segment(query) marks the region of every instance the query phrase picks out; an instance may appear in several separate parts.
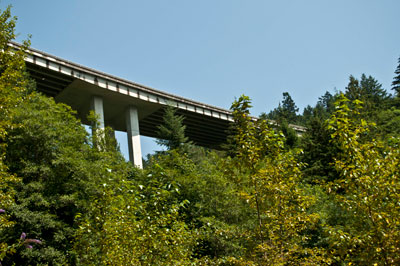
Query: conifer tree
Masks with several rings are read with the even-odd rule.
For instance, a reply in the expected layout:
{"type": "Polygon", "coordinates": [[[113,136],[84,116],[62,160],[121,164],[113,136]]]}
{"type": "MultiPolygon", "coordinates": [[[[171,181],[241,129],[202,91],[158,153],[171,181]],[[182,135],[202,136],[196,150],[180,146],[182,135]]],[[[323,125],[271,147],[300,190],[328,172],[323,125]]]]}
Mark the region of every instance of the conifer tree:
{"type": "Polygon", "coordinates": [[[375,110],[384,108],[383,104],[388,100],[388,95],[379,82],[371,76],[367,76],[363,73],[360,80],[359,80],[352,76],[350,76],[348,86],[346,87],[345,94],[348,99],[352,101],[357,100],[355,99],[362,101],[364,106],[363,111],[365,113],[371,114],[375,110]]]}
{"type": "Polygon", "coordinates": [[[262,113],[260,116],[261,119],[270,119],[275,121],[276,125],[276,129],[282,132],[285,136],[285,144],[286,148],[295,148],[298,144],[298,138],[297,134],[295,130],[288,125],[290,124],[294,124],[299,122],[299,118],[297,114],[298,110],[299,110],[294,101],[288,92],[283,92],[283,99],[281,103],[279,103],[278,107],[273,110],[268,114],[262,113]]]}
{"type": "Polygon", "coordinates": [[[294,101],[288,92],[284,92],[283,94],[282,109],[282,114],[283,118],[285,118],[288,123],[295,123],[297,119],[297,113],[299,110],[294,101]]]}
{"type": "Polygon", "coordinates": [[[400,58],[399,56],[398,62],[399,64],[396,70],[395,71],[396,77],[395,75],[394,79],[392,83],[392,87],[393,85],[392,89],[396,91],[398,97],[399,95],[400,97],[400,58]]]}
{"type": "Polygon", "coordinates": [[[279,106],[270,112],[267,116],[269,119],[276,120],[279,124],[283,122],[290,123],[296,123],[297,121],[297,113],[299,110],[294,101],[288,92],[284,92],[283,95],[283,99],[281,103],[279,103],[279,106]]]}
{"type": "Polygon", "coordinates": [[[159,139],[157,141],[158,144],[164,146],[169,150],[180,148],[183,144],[189,144],[188,139],[185,135],[185,130],[187,126],[183,125],[184,117],[176,114],[176,109],[171,106],[167,106],[164,113],[163,120],[164,124],[158,126],[158,135],[159,139]]]}

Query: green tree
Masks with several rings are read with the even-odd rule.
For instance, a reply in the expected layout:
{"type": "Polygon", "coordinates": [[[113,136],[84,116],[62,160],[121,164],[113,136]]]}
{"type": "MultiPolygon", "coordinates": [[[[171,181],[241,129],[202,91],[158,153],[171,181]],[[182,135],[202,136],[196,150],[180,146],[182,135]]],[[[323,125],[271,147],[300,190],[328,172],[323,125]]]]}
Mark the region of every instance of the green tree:
{"type": "Polygon", "coordinates": [[[80,193],[89,189],[90,185],[89,179],[96,173],[90,173],[92,148],[86,143],[85,145],[87,133],[75,117],[75,113],[67,106],[55,103],[52,99],[32,91],[13,112],[12,122],[21,126],[8,131],[7,142],[6,163],[10,172],[22,178],[22,183],[14,187],[16,191],[16,204],[10,209],[15,225],[1,237],[10,243],[24,231],[31,237],[42,240],[44,244],[32,250],[23,250],[7,259],[20,265],[39,264],[50,264],[57,265],[74,262],[71,242],[74,232],[74,217],[78,209],[84,208],[84,203],[80,199],[80,193]]]}
{"type": "Polygon", "coordinates": [[[396,75],[393,80],[392,85],[392,89],[395,91],[397,96],[399,96],[400,94],[400,56],[398,60],[399,66],[398,64],[397,68],[394,73],[396,74],[396,75]]]}
{"type": "Polygon", "coordinates": [[[158,135],[159,139],[157,141],[158,144],[166,147],[170,150],[179,148],[188,143],[188,139],[185,135],[185,130],[187,126],[183,125],[184,117],[180,115],[176,115],[176,109],[170,105],[165,108],[165,113],[163,117],[163,124],[158,127],[158,135]]]}
{"type": "MultiPolygon", "coordinates": [[[[371,130],[380,138],[385,138],[396,137],[400,136],[400,120],[399,116],[400,110],[400,99],[399,95],[400,87],[400,57],[399,60],[399,65],[395,72],[396,76],[395,76],[392,84],[392,88],[395,92],[395,95],[393,97],[389,97],[387,104],[385,104],[384,108],[380,107],[377,112],[375,121],[377,125],[377,127],[371,130]]],[[[378,106],[381,106],[381,103],[377,103],[378,106]]]]}
{"type": "Polygon", "coordinates": [[[181,203],[173,200],[174,187],[166,188],[162,182],[154,182],[147,176],[162,176],[163,172],[156,172],[157,168],[148,174],[137,170],[136,175],[132,176],[133,168],[125,161],[107,132],[96,132],[90,139],[71,109],[65,105],[55,103],[53,99],[31,92],[17,109],[13,110],[13,122],[22,126],[9,131],[7,142],[6,162],[10,172],[22,177],[22,184],[15,186],[16,194],[16,204],[9,208],[15,225],[0,237],[10,243],[23,232],[27,232],[29,237],[42,240],[43,244],[32,249],[21,249],[16,253],[5,257],[4,264],[31,265],[41,264],[62,265],[79,263],[85,265],[127,265],[131,264],[152,265],[186,265],[191,255],[192,237],[184,222],[179,219],[181,203]],[[138,183],[131,178],[142,181],[148,179],[148,183],[138,183]]]}
{"type": "Polygon", "coordinates": [[[397,106],[397,103],[393,106],[385,110],[380,111],[377,115],[377,127],[372,130],[376,132],[377,132],[378,136],[383,139],[393,137],[399,137],[400,135],[400,110],[397,106]]]}
{"type": "Polygon", "coordinates": [[[283,113],[282,114],[283,118],[285,118],[287,122],[291,123],[295,123],[297,119],[297,113],[299,110],[294,101],[288,92],[284,92],[283,94],[282,109],[283,113]]]}
{"type": "Polygon", "coordinates": [[[333,104],[335,100],[336,95],[332,95],[331,93],[327,91],[323,96],[319,97],[317,104],[313,107],[309,105],[305,108],[304,108],[302,116],[299,117],[299,123],[306,127],[307,127],[317,118],[321,120],[323,120],[327,119],[334,110],[334,106],[333,104]]]}
{"type": "MultiPolygon", "coordinates": [[[[0,259],[4,265],[55,265],[76,264],[72,243],[75,233],[75,215],[79,212],[84,213],[89,210],[89,197],[96,193],[97,184],[101,176],[93,170],[103,166],[101,158],[105,159],[98,149],[92,147],[86,133],[79,120],[75,119],[75,112],[65,105],[55,103],[53,99],[45,97],[34,91],[34,84],[29,78],[25,68],[24,56],[30,42],[24,42],[22,49],[14,50],[7,43],[15,38],[14,30],[16,19],[11,16],[9,7],[0,15],[0,110],[0,156],[0,213],[0,246],[1,250],[0,259]],[[31,245],[33,239],[41,241],[42,245],[31,245]]],[[[119,154],[120,162],[125,160],[119,154]]]]}
{"type": "Polygon", "coordinates": [[[298,144],[298,137],[296,131],[290,127],[290,124],[294,124],[299,122],[299,118],[297,114],[298,110],[299,110],[288,92],[283,92],[283,99],[279,106],[267,114],[263,113],[260,116],[260,118],[265,120],[269,119],[273,120],[276,124],[276,129],[280,131],[284,134],[285,138],[285,144],[287,148],[295,148],[298,144]]]}
{"type": "MultiPolygon", "coordinates": [[[[12,228],[14,221],[12,222],[10,209],[14,203],[15,197],[15,185],[20,183],[21,180],[14,174],[10,173],[9,169],[5,162],[7,149],[7,140],[10,129],[21,127],[13,121],[13,114],[12,110],[18,107],[32,87],[32,83],[25,70],[25,64],[24,59],[26,50],[29,45],[29,41],[24,41],[20,51],[15,51],[7,44],[16,38],[15,31],[16,17],[12,17],[10,6],[5,11],[0,10],[0,104],[0,196],[0,236],[12,228]]],[[[5,240],[0,237],[0,262],[7,255],[16,251],[12,243],[7,244],[5,240]]],[[[13,240],[15,243],[19,236],[17,236],[13,240]]]]}
{"type": "Polygon", "coordinates": [[[330,131],[327,129],[325,120],[323,118],[316,116],[309,120],[306,131],[301,138],[301,145],[303,152],[300,156],[301,160],[304,164],[302,169],[303,173],[303,181],[310,184],[320,184],[326,181],[331,181],[338,177],[333,165],[334,157],[338,151],[338,149],[335,144],[331,142],[330,131]]]}
{"type": "Polygon", "coordinates": [[[337,147],[331,142],[330,132],[327,128],[326,120],[334,110],[334,102],[337,95],[333,95],[327,91],[322,97],[320,97],[315,107],[308,107],[308,116],[304,121],[307,130],[302,136],[300,145],[303,151],[300,156],[300,160],[304,163],[303,172],[303,181],[312,184],[319,184],[322,182],[335,179],[337,175],[333,165],[335,155],[338,151],[337,147]]]}
{"type": "Polygon", "coordinates": [[[390,97],[387,93],[382,87],[382,86],[377,80],[370,76],[367,77],[365,74],[362,74],[360,81],[352,76],[350,76],[349,83],[345,90],[345,94],[348,99],[352,101],[359,100],[363,102],[364,107],[362,111],[362,116],[370,121],[375,121],[377,112],[387,109],[390,97]]]}
{"type": "Polygon", "coordinates": [[[78,215],[79,227],[76,234],[75,249],[78,254],[79,262],[84,265],[188,265],[191,257],[195,238],[180,217],[180,209],[184,208],[185,202],[180,202],[175,194],[179,193],[178,187],[166,179],[163,169],[158,166],[150,167],[145,171],[136,170],[125,176],[111,164],[108,168],[102,168],[102,182],[98,184],[98,195],[92,195],[90,211],[78,215]]]}
{"type": "Polygon", "coordinates": [[[234,258],[238,259],[244,255],[249,242],[242,237],[247,229],[251,227],[249,223],[253,214],[249,209],[247,204],[242,200],[237,191],[237,186],[225,172],[229,166],[223,156],[219,153],[194,146],[189,153],[181,153],[176,150],[169,151],[157,156],[153,157],[148,167],[152,168],[158,167],[163,170],[164,183],[174,183],[179,189],[180,193],[176,194],[179,202],[186,201],[185,208],[180,209],[180,215],[190,229],[198,235],[197,244],[193,250],[193,261],[197,261],[201,265],[209,263],[219,263],[234,258]]]}
{"type": "MultiPolygon", "coordinates": [[[[321,106],[323,111],[328,114],[328,117],[334,110],[334,103],[336,95],[332,95],[329,91],[326,91],[324,95],[320,97],[317,103],[317,106],[321,106]]],[[[321,113],[320,116],[322,115],[321,113]]]]}
{"type": "Polygon", "coordinates": [[[300,124],[302,125],[306,125],[308,121],[312,118],[314,109],[312,106],[308,105],[303,109],[303,112],[301,116],[301,119],[300,124]]]}
{"type": "Polygon", "coordinates": [[[400,199],[399,165],[400,159],[399,139],[391,139],[388,143],[380,140],[365,138],[369,133],[370,124],[364,120],[360,113],[361,101],[355,100],[351,103],[342,93],[336,104],[336,110],[329,121],[329,127],[332,133],[333,142],[340,147],[341,152],[336,155],[335,166],[341,177],[327,185],[327,190],[335,193],[335,200],[348,218],[345,223],[329,228],[332,252],[335,260],[341,263],[359,265],[398,265],[400,261],[399,251],[400,241],[399,227],[400,213],[399,203],[400,199]]]}
{"type": "Polygon", "coordinates": [[[279,103],[279,106],[270,112],[267,116],[270,119],[275,120],[279,123],[283,122],[283,121],[287,123],[296,123],[298,118],[297,113],[299,110],[294,101],[288,92],[284,92],[283,95],[283,99],[281,103],[279,103]]]}
{"type": "Polygon", "coordinates": [[[307,235],[305,231],[315,226],[319,218],[317,214],[306,213],[315,200],[313,196],[307,194],[298,184],[301,177],[300,165],[295,158],[295,151],[288,151],[284,149],[284,138],[272,131],[264,119],[253,121],[249,115],[250,99],[246,96],[242,96],[232,104],[233,117],[237,128],[234,140],[238,143],[234,163],[236,170],[229,172],[242,186],[241,194],[256,213],[257,221],[255,230],[251,233],[254,243],[252,251],[255,261],[261,265],[307,265],[319,263],[324,259],[323,250],[307,246],[307,235]]]}

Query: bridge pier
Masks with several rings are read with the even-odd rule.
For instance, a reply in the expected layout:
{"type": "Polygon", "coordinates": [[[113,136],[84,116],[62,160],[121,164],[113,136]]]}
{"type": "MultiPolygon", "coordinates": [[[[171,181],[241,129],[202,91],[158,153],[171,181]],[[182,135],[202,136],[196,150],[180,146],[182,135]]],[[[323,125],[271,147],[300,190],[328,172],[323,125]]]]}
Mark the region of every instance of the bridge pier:
{"type": "Polygon", "coordinates": [[[141,147],[140,138],[139,126],[138,111],[136,107],[131,105],[127,108],[126,113],[126,123],[128,139],[129,157],[130,161],[134,164],[133,165],[141,169],[143,168],[142,161],[141,147]]]}
{"type": "MultiPolygon", "coordinates": [[[[97,120],[98,124],[95,123],[97,122],[92,121],[92,136],[96,135],[100,138],[97,140],[93,139],[93,141],[97,141],[96,142],[104,140],[104,134],[105,128],[104,115],[103,98],[99,96],[95,95],[91,98],[90,106],[90,110],[91,110],[95,113],[97,120]]],[[[101,147],[102,146],[98,146],[98,143],[93,143],[100,151],[101,147]]]]}
{"type": "MultiPolygon", "coordinates": [[[[132,164],[137,167],[141,169],[143,168],[142,161],[141,147],[139,126],[138,111],[136,107],[130,104],[126,111],[126,126],[128,139],[129,159],[132,164]]],[[[92,96],[91,103],[91,110],[93,110],[98,118],[99,126],[93,128],[92,134],[95,134],[97,130],[105,131],[104,111],[103,102],[103,98],[99,96],[92,96]]]]}
{"type": "MultiPolygon", "coordinates": [[[[99,129],[104,131],[105,127],[104,116],[103,102],[103,98],[99,96],[95,95],[96,96],[92,96],[91,103],[91,107],[90,109],[97,115],[98,119],[99,125],[96,129],[96,127],[93,127],[93,130],[95,130],[99,129]]],[[[91,132],[94,133],[96,132],[91,132]]]]}

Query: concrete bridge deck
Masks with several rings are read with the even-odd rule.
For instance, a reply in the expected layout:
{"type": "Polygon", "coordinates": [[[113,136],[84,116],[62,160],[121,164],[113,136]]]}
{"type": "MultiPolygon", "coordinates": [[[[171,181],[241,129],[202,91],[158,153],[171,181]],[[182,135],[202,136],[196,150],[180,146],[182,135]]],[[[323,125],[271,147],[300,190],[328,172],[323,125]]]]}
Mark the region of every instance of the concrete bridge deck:
{"type": "MultiPolygon", "coordinates": [[[[128,132],[128,139],[131,160],[136,166],[141,167],[141,156],[139,135],[151,137],[156,137],[157,126],[162,124],[163,108],[167,105],[175,106],[180,114],[185,116],[186,136],[197,145],[213,148],[218,148],[226,141],[228,125],[233,121],[231,111],[181,97],[148,87],[86,67],[60,58],[35,49],[30,48],[26,60],[27,68],[37,84],[37,89],[47,95],[54,97],[56,101],[66,103],[78,112],[78,116],[84,124],[88,124],[87,115],[91,109],[100,115],[102,125],[110,126],[116,130],[128,132]]],[[[16,49],[20,48],[19,44],[14,42],[9,44],[16,49]]],[[[303,131],[302,127],[292,126],[298,131],[303,131]]]]}

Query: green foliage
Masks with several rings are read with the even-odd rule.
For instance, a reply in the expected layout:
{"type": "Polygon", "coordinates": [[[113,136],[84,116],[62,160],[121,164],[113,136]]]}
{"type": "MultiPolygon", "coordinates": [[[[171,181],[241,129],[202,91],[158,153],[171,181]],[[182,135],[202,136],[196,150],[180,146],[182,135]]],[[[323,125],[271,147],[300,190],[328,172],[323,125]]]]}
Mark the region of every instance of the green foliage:
{"type": "Polygon", "coordinates": [[[59,265],[79,263],[85,265],[127,265],[131,264],[152,265],[186,265],[190,257],[193,239],[192,233],[178,215],[183,201],[177,201],[174,187],[167,187],[164,181],[163,172],[156,168],[150,173],[143,173],[138,170],[131,181],[132,167],[125,161],[108,133],[98,131],[88,140],[86,132],[69,107],[57,103],[53,100],[32,92],[14,113],[14,121],[22,126],[8,132],[7,164],[11,172],[21,176],[23,185],[16,186],[17,203],[11,209],[15,226],[1,237],[11,243],[22,231],[29,232],[29,236],[42,240],[44,244],[33,249],[22,249],[4,259],[5,263],[13,262],[20,265],[33,264],[46,264],[59,265]]]}
{"type": "Polygon", "coordinates": [[[14,227],[2,236],[10,242],[23,232],[27,232],[31,237],[42,240],[44,244],[32,250],[23,250],[8,259],[21,265],[47,263],[58,265],[73,261],[75,257],[71,253],[71,242],[73,235],[74,216],[78,208],[82,208],[79,198],[80,191],[87,189],[90,172],[89,160],[86,156],[90,154],[91,147],[85,143],[86,132],[69,107],[61,104],[56,104],[54,100],[31,92],[14,112],[12,122],[21,126],[9,131],[7,142],[6,162],[10,172],[22,178],[22,184],[15,186],[16,194],[16,204],[10,209],[15,223],[14,227]]]}
{"type": "Polygon", "coordinates": [[[251,255],[252,259],[261,265],[307,265],[319,263],[324,260],[324,251],[318,248],[307,247],[308,236],[305,232],[315,226],[319,218],[317,214],[306,213],[315,200],[313,196],[307,194],[298,184],[301,177],[300,165],[295,158],[295,151],[288,151],[284,149],[284,138],[270,129],[264,119],[253,121],[249,115],[250,99],[246,96],[242,96],[232,104],[233,117],[237,128],[235,138],[237,150],[234,164],[238,169],[239,181],[242,186],[241,196],[247,201],[249,205],[257,214],[257,227],[250,234],[252,240],[256,239],[251,255]]]}
{"type": "Polygon", "coordinates": [[[294,129],[287,123],[283,121],[279,126],[277,129],[278,130],[283,134],[285,143],[285,147],[286,149],[290,149],[297,148],[299,144],[299,138],[295,129],[294,129]]]}
{"type": "Polygon", "coordinates": [[[400,94],[400,58],[399,56],[398,62],[399,64],[396,69],[394,73],[396,74],[396,75],[393,80],[392,84],[392,88],[395,92],[396,90],[396,95],[399,96],[400,94]]]}
{"type": "Polygon", "coordinates": [[[296,123],[298,119],[297,113],[299,110],[294,101],[288,92],[284,92],[283,95],[283,99],[281,103],[279,103],[279,106],[269,113],[267,116],[270,119],[275,120],[279,123],[283,122],[283,121],[287,123],[296,123]]]}
{"type": "Polygon", "coordinates": [[[297,134],[295,130],[288,125],[293,124],[300,122],[300,117],[297,115],[298,109],[295,103],[291,97],[288,92],[283,92],[283,99],[279,106],[267,114],[263,113],[260,116],[261,119],[268,120],[273,120],[274,125],[275,123],[276,130],[282,132],[285,137],[285,145],[288,149],[298,147],[298,138],[297,134]]]}
{"type": "Polygon", "coordinates": [[[383,138],[398,137],[400,136],[400,111],[397,107],[393,106],[393,107],[380,111],[377,115],[377,127],[373,131],[378,133],[376,134],[382,136],[383,138]]]}
{"type": "Polygon", "coordinates": [[[181,215],[187,225],[198,235],[197,244],[194,248],[193,253],[193,259],[199,263],[218,263],[218,261],[226,261],[228,257],[237,258],[245,254],[245,248],[247,244],[243,237],[245,229],[249,227],[248,223],[251,213],[237,192],[236,185],[226,176],[225,172],[228,167],[223,157],[214,152],[206,151],[201,148],[192,146],[192,150],[187,154],[183,154],[175,150],[153,157],[149,165],[150,169],[157,167],[162,168],[166,183],[173,182],[179,189],[180,193],[176,195],[180,201],[187,201],[184,208],[180,210],[181,215]]]}
{"type": "MultiPolygon", "coordinates": [[[[15,38],[15,28],[16,18],[11,16],[10,6],[5,11],[0,10],[0,103],[0,194],[0,235],[12,228],[14,223],[11,218],[10,214],[10,209],[14,202],[15,196],[14,186],[20,182],[20,179],[15,175],[9,172],[8,167],[5,162],[6,158],[7,145],[6,141],[8,137],[9,131],[20,126],[13,121],[13,114],[12,110],[18,107],[29,90],[32,84],[27,75],[24,61],[25,51],[29,44],[29,40],[24,42],[21,50],[16,52],[11,49],[8,43],[15,38]]],[[[0,238],[0,262],[7,255],[16,251],[15,246],[7,244],[4,239],[0,238]]],[[[17,237],[13,240],[16,241],[17,237]]]]}
{"type": "MultiPolygon", "coordinates": [[[[324,96],[320,97],[318,102],[315,107],[308,108],[308,117],[303,116],[304,124],[308,129],[301,139],[301,146],[305,152],[301,156],[301,160],[305,163],[305,167],[303,171],[305,175],[305,181],[309,183],[319,183],[322,181],[331,181],[337,178],[338,174],[334,166],[334,156],[341,150],[338,146],[330,141],[330,132],[327,128],[325,120],[335,111],[334,107],[334,103],[339,94],[332,95],[327,91],[324,96]]],[[[362,74],[360,81],[351,75],[344,94],[352,101],[357,100],[363,102],[363,109],[360,110],[360,116],[370,122],[380,123],[381,127],[373,129],[367,137],[372,138],[373,136],[378,137],[378,135],[392,135],[389,131],[394,132],[396,122],[393,115],[388,108],[392,101],[390,97],[378,82],[373,77],[362,74]]]]}
{"type": "MultiPolygon", "coordinates": [[[[34,91],[34,85],[25,71],[24,58],[29,42],[25,42],[21,50],[14,51],[6,44],[14,38],[15,21],[8,8],[0,16],[0,261],[5,265],[263,265],[400,265],[400,251],[400,196],[399,167],[400,163],[399,116],[399,101],[386,93],[375,79],[364,75],[358,80],[351,76],[344,95],[325,93],[314,107],[308,106],[301,117],[297,116],[298,109],[288,93],[284,93],[284,99],[274,111],[257,119],[250,117],[251,100],[243,95],[231,106],[234,119],[225,153],[207,150],[190,145],[184,134],[183,116],[178,116],[174,108],[166,107],[163,125],[159,127],[160,143],[170,150],[151,156],[145,170],[136,169],[124,160],[109,129],[99,130],[94,113],[89,118],[93,123],[94,133],[90,138],[69,106],[60,104],[34,91]],[[296,149],[298,140],[288,123],[302,123],[309,129],[300,139],[304,152],[296,149]],[[270,127],[267,118],[277,120],[279,133],[270,127]]],[[[394,90],[398,91],[397,75],[393,81],[394,90]]]]}
{"type": "Polygon", "coordinates": [[[167,147],[169,150],[181,148],[185,144],[189,144],[188,139],[185,135],[185,130],[186,126],[183,123],[184,117],[182,116],[176,115],[176,109],[170,105],[165,108],[165,113],[163,117],[163,124],[158,127],[158,135],[159,139],[157,141],[158,144],[167,147]]]}
{"type": "Polygon", "coordinates": [[[371,121],[375,121],[375,117],[378,110],[382,110],[387,108],[389,101],[389,96],[383,88],[382,90],[382,85],[377,82],[374,78],[370,76],[368,77],[363,73],[360,80],[358,80],[352,76],[350,76],[349,83],[345,91],[345,95],[350,101],[358,100],[363,102],[363,108],[361,113],[364,119],[371,121]]]}
{"type": "Polygon", "coordinates": [[[303,172],[303,181],[312,184],[319,184],[322,182],[335,179],[337,175],[333,165],[333,158],[336,153],[338,148],[331,142],[330,132],[327,128],[325,120],[329,117],[334,110],[334,101],[337,96],[327,92],[321,97],[314,108],[309,106],[308,111],[309,113],[307,118],[303,115],[305,125],[307,129],[301,139],[301,143],[300,145],[304,152],[300,154],[300,160],[304,163],[303,172]]]}
{"type": "Polygon", "coordinates": [[[337,173],[333,165],[334,157],[338,151],[338,148],[331,141],[330,131],[327,129],[325,120],[318,117],[313,117],[308,123],[307,130],[301,139],[301,146],[304,152],[300,154],[300,160],[304,163],[303,168],[303,182],[310,184],[320,184],[326,181],[331,181],[337,178],[337,173]]]}
{"type": "MultiPolygon", "coordinates": [[[[185,201],[179,202],[175,195],[178,191],[174,184],[165,182],[164,173],[160,168],[156,167],[145,172],[138,169],[134,169],[121,159],[117,150],[101,148],[97,149],[98,165],[94,165],[99,175],[94,183],[96,193],[89,194],[87,199],[90,203],[86,212],[76,214],[79,227],[76,233],[74,248],[78,254],[78,263],[84,265],[187,265],[191,254],[194,238],[183,221],[179,217],[179,210],[184,207],[185,201]]],[[[110,135],[98,132],[101,136],[94,136],[96,140],[103,139],[106,144],[110,135]]]]}
{"type": "Polygon", "coordinates": [[[333,141],[340,147],[342,152],[337,155],[335,161],[335,166],[341,177],[326,186],[329,191],[340,191],[334,195],[336,201],[349,218],[346,223],[329,229],[334,258],[339,261],[347,264],[364,265],[398,265],[400,261],[399,251],[400,241],[399,227],[400,215],[399,203],[400,199],[399,165],[400,159],[399,140],[395,139],[385,142],[374,139],[370,141],[364,136],[369,134],[370,124],[360,117],[360,101],[356,100],[351,103],[342,94],[336,103],[337,109],[329,121],[329,127],[332,132],[333,141]]]}

